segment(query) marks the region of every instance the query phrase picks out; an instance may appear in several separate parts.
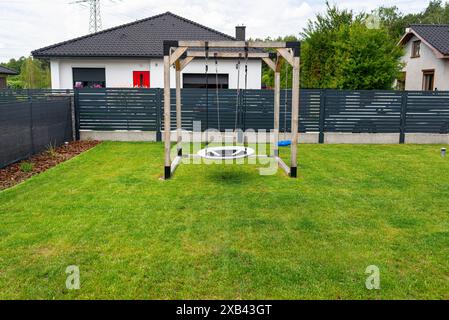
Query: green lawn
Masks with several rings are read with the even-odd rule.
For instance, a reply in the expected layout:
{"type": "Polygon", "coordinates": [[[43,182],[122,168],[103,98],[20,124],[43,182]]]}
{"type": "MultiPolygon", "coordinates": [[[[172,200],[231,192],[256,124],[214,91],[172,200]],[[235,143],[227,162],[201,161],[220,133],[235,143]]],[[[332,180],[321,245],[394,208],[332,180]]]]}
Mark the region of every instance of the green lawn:
{"type": "Polygon", "coordinates": [[[258,176],[258,165],[223,166],[213,165],[181,165],[172,181],[161,181],[163,145],[154,143],[105,143],[86,153],[0,194],[0,298],[51,299],[121,298],[168,299],[418,299],[449,299],[449,159],[441,158],[438,146],[300,145],[299,180],[287,178],[280,172],[273,176],[258,176]],[[368,291],[365,287],[365,268],[370,265],[379,266],[381,274],[381,290],[368,291]],[[70,265],[78,265],[81,272],[81,291],[67,291],[65,268],[70,265]]]}

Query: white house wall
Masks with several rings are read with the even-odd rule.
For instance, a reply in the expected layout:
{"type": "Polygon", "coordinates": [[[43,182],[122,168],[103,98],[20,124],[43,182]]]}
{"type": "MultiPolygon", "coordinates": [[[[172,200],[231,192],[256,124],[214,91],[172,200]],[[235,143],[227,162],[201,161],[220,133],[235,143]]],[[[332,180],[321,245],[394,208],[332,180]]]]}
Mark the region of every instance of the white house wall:
{"type": "MultiPolygon", "coordinates": [[[[126,88],[133,87],[133,71],[150,71],[150,88],[163,88],[163,59],[142,60],[130,59],[84,59],[51,59],[51,69],[52,89],[69,89],[73,88],[73,75],[72,68],[105,68],[106,78],[106,86],[110,88],[126,88]]],[[[250,60],[248,63],[248,89],[261,89],[262,65],[261,60],[250,60]]],[[[229,88],[234,89],[237,87],[237,70],[236,68],[237,60],[219,60],[218,65],[218,73],[229,74],[229,88]]],[[[197,59],[192,61],[183,71],[183,73],[205,73],[205,61],[197,59]]],[[[212,58],[209,62],[209,72],[211,75],[211,81],[214,81],[215,67],[215,63],[212,58]]],[[[243,88],[245,79],[244,72],[244,62],[242,58],[241,64],[240,79],[240,87],[243,88]]],[[[171,77],[171,85],[174,89],[175,81],[175,72],[172,68],[171,77]]]]}
{"type": "Polygon", "coordinates": [[[406,76],[405,90],[422,90],[423,84],[423,70],[431,69],[435,70],[434,88],[441,91],[444,90],[449,90],[449,60],[437,58],[434,53],[425,43],[421,42],[420,57],[416,58],[411,58],[413,41],[418,40],[417,36],[409,40],[405,47],[405,54],[402,60],[406,65],[404,69],[406,76]]]}

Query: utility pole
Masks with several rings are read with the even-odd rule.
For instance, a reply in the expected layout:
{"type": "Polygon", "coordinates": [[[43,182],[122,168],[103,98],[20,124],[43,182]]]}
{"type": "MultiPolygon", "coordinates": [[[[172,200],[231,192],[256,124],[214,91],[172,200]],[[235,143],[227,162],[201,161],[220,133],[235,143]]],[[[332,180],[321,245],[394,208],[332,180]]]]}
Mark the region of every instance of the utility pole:
{"type": "Polygon", "coordinates": [[[77,1],[71,2],[71,4],[79,4],[83,6],[86,4],[89,4],[90,8],[89,31],[89,33],[94,33],[99,31],[102,29],[101,12],[100,0],[79,0],[77,1]]]}

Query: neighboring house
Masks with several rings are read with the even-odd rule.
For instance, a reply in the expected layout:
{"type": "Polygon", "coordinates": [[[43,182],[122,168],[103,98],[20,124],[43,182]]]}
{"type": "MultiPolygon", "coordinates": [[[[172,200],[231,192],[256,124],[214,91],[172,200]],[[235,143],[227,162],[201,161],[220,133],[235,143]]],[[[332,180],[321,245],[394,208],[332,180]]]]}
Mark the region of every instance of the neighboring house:
{"type": "Polygon", "coordinates": [[[18,72],[14,70],[1,66],[0,67],[0,89],[4,89],[7,88],[7,77],[13,75],[18,75],[18,72]]]}
{"type": "MultiPolygon", "coordinates": [[[[163,88],[163,40],[245,40],[245,27],[236,27],[236,38],[232,37],[171,13],[167,12],[162,14],[92,34],[33,51],[32,55],[37,58],[45,58],[50,60],[52,89],[67,89],[77,87],[140,87],[163,88]]],[[[198,88],[205,87],[206,80],[205,71],[205,59],[196,58],[183,70],[182,83],[183,88],[198,88]]],[[[218,84],[220,88],[237,88],[237,59],[218,59],[218,84]]],[[[248,89],[261,89],[262,65],[261,59],[249,59],[248,64],[248,89]]],[[[216,79],[215,75],[216,71],[214,60],[212,56],[209,60],[209,87],[215,87],[216,79]]],[[[244,59],[241,59],[240,88],[244,83],[244,59]]],[[[172,74],[174,80],[175,72],[173,68],[172,74]]],[[[175,81],[170,82],[174,85],[175,81]]]]}
{"type": "Polygon", "coordinates": [[[425,90],[429,91],[438,90],[449,90],[449,25],[412,25],[406,29],[406,33],[401,40],[399,44],[405,47],[405,54],[402,60],[405,64],[403,76],[398,82],[399,89],[412,90],[425,90]]]}

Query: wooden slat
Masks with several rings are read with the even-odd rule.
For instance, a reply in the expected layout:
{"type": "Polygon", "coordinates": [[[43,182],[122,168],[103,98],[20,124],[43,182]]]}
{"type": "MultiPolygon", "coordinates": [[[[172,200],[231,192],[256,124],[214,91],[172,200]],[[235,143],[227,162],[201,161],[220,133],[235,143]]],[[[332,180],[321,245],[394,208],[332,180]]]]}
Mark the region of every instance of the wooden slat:
{"type": "MultiPolygon", "coordinates": [[[[241,53],[235,52],[226,52],[210,51],[209,53],[209,57],[226,58],[242,58],[245,56],[241,53]]],[[[248,58],[268,58],[269,54],[268,53],[258,52],[249,52],[248,54],[248,58]]],[[[188,57],[197,57],[204,58],[207,54],[203,51],[188,51],[187,54],[188,57]]]]}
{"type": "MultiPolygon", "coordinates": [[[[208,41],[209,48],[245,48],[247,44],[245,41],[208,41]]],[[[253,42],[249,41],[247,46],[250,48],[286,48],[286,42],[261,42],[259,41],[253,42]]],[[[179,47],[200,48],[204,48],[206,45],[206,41],[179,41],[179,47]]]]}
{"type": "Polygon", "coordinates": [[[171,65],[178,61],[181,56],[186,52],[188,48],[186,47],[177,47],[174,52],[170,55],[170,63],[171,65]]]}

